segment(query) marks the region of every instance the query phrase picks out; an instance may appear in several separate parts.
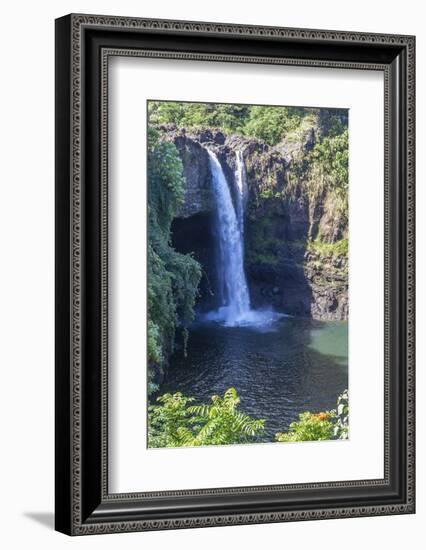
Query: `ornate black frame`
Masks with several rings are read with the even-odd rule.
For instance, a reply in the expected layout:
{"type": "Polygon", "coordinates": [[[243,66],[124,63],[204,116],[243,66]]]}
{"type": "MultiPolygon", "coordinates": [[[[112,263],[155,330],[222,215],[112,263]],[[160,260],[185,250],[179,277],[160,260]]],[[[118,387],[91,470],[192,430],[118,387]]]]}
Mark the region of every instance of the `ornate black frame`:
{"type": "Polygon", "coordinates": [[[180,21],[158,20],[71,14],[56,21],[56,530],[73,535],[361,516],[414,513],[414,231],[415,37],[388,35],[180,21]],[[107,482],[107,139],[108,104],[107,89],[108,58],[112,55],[122,55],[252,63],[266,63],[376,70],[383,71],[385,80],[385,382],[385,474],[383,479],[340,482],[149,493],[109,494],[107,482]]]}

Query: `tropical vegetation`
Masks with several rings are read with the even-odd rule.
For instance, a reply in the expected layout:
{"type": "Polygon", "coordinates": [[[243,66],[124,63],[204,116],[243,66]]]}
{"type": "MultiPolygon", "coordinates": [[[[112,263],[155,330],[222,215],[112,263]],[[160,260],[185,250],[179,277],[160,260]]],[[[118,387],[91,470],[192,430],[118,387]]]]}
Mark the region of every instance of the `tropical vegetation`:
{"type": "MultiPolygon", "coordinates": [[[[152,448],[218,445],[257,442],[265,429],[265,421],[261,419],[254,419],[239,410],[240,398],[235,388],[229,388],[223,396],[215,395],[211,397],[211,403],[196,404],[194,398],[185,396],[178,392],[172,394],[168,393],[158,397],[155,405],[151,405],[148,410],[148,446],[152,448]]],[[[349,416],[348,391],[346,390],[338,397],[336,409],[316,413],[304,412],[299,415],[299,420],[291,423],[288,432],[275,434],[275,442],[286,442],[315,441],[348,438],[348,420],[349,416]]]]}
{"type": "Polygon", "coordinates": [[[228,134],[235,133],[259,139],[272,146],[280,142],[290,133],[294,132],[308,121],[312,122],[316,110],[299,107],[264,106],[235,104],[177,102],[169,101],[150,101],[148,105],[148,112],[150,123],[154,125],[165,124],[171,124],[191,130],[196,130],[202,128],[215,128],[228,134]]]}
{"type": "MultiPolygon", "coordinates": [[[[178,253],[171,245],[170,238],[171,223],[183,199],[183,188],[182,163],[175,146],[170,143],[160,141],[158,132],[150,127],[148,147],[148,193],[149,197],[148,213],[148,364],[161,364],[173,350],[177,328],[180,327],[184,344],[187,338],[186,327],[194,318],[193,308],[196,300],[201,273],[201,265],[189,254],[178,253]]],[[[157,389],[151,370],[149,374],[149,394],[157,389]]]]}
{"type": "Polygon", "coordinates": [[[235,388],[229,388],[222,397],[215,395],[211,397],[211,404],[194,404],[194,398],[184,396],[179,392],[172,394],[166,394],[157,398],[158,405],[150,405],[149,410],[149,418],[148,439],[150,447],[173,447],[211,445],[224,445],[254,441],[257,435],[264,431],[264,421],[252,418],[237,409],[240,399],[235,388]]]}

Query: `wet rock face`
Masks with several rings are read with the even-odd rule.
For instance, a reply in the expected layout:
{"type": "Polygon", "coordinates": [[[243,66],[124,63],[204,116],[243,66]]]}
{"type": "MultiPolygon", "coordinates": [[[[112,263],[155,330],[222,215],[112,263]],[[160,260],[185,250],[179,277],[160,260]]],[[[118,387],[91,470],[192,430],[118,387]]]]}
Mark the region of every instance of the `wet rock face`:
{"type": "Polygon", "coordinates": [[[349,311],[348,288],[348,262],[347,258],[340,257],[332,258],[324,258],[313,253],[308,253],[306,263],[305,274],[312,292],[311,311],[312,318],[327,320],[347,320],[349,311]]]}
{"type": "Polygon", "coordinates": [[[214,198],[211,185],[211,175],[208,154],[205,148],[197,141],[186,135],[184,131],[175,129],[173,127],[162,134],[165,140],[173,142],[177,148],[183,164],[183,174],[185,178],[185,193],[184,202],[178,214],[178,218],[188,218],[195,215],[208,213],[213,211],[215,207],[214,198]]]}
{"type": "Polygon", "coordinates": [[[236,150],[242,152],[245,163],[248,191],[245,225],[245,266],[252,307],[273,307],[286,313],[326,320],[343,320],[348,318],[348,264],[346,256],[326,257],[308,250],[308,244],[318,238],[325,243],[333,243],[347,237],[347,222],[333,211],[333,199],[324,190],[312,195],[304,184],[303,175],[309,154],[327,122],[317,127],[308,128],[296,143],[283,142],[272,148],[257,139],[237,135],[225,136],[222,132],[208,129],[190,133],[172,126],[160,127],[162,138],[175,144],[182,159],[185,179],[185,199],[175,222],[176,230],[181,219],[186,229],[184,242],[180,242],[176,248],[193,252],[202,262],[205,272],[201,285],[201,303],[210,308],[214,299],[212,291],[216,274],[214,242],[215,204],[207,147],[216,152],[232,191],[235,187],[236,150]],[[208,237],[200,240],[199,232],[206,232],[206,219],[213,226],[208,237]]]}
{"type": "Polygon", "coordinates": [[[313,287],[311,314],[312,318],[324,320],[347,320],[348,316],[348,298],[347,291],[336,292],[334,289],[321,287],[318,288],[314,286],[313,287]]]}

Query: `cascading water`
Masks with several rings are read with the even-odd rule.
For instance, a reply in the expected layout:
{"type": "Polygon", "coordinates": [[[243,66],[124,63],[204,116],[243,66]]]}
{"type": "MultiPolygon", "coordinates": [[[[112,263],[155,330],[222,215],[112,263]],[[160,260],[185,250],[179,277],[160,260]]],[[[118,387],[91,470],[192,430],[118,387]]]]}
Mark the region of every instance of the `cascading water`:
{"type": "MultiPolygon", "coordinates": [[[[218,277],[222,304],[217,313],[218,319],[220,318],[229,326],[235,326],[242,322],[250,311],[250,302],[248,288],[244,268],[244,256],[243,233],[244,218],[243,175],[240,173],[241,190],[238,194],[237,201],[238,216],[234,206],[230,190],[221,165],[216,155],[212,152],[208,151],[213,183],[213,188],[216,200],[217,212],[217,225],[219,254],[218,277]]],[[[242,156],[238,162],[238,166],[242,166],[242,156]]]]}
{"type": "Polygon", "coordinates": [[[244,267],[244,221],[245,205],[247,197],[247,187],[245,167],[242,153],[237,150],[235,178],[236,185],[235,194],[235,207],[232,197],[223,169],[216,155],[212,151],[208,151],[214,193],[216,201],[217,221],[217,241],[218,246],[217,269],[219,286],[218,291],[221,305],[216,311],[212,311],[203,316],[205,320],[222,322],[227,326],[250,326],[257,327],[261,330],[270,330],[276,320],[285,315],[275,312],[271,309],[255,310],[250,309],[250,301],[248,287],[244,267]]]}
{"type": "Polygon", "coordinates": [[[237,214],[242,239],[243,243],[244,231],[244,216],[245,206],[247,195],[247,188],[245,166],[243,156],[241,151],[236,151],[236,164],[235,179],[237,186],[236,200],[237,214]]]}

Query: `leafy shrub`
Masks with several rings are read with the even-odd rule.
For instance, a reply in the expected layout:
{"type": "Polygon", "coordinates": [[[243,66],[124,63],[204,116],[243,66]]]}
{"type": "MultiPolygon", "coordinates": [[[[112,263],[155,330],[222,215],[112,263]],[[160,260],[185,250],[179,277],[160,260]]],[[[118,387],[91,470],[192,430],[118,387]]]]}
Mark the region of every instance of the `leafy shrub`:
{"type": "Polygon", "coordinates": [[[211,404],[192,405],[194,398],[184,396],[180,393],[162,395],[156,399],[159,404],[149,406],[148,427],[148,446],[153,448],[211,445],[221,445],[250,442],[264,430],[264,421],[253,419],[249,416],[237,410],[240,400],[235,388],[229,388],[222,397],[215,395],[211,398],[211,404]]]}
{"type": "Polygon", "coordinates": [[[312,413],[307,411],[299,415],[299,421],[291,422],[289,431],[285,433],[277,433],[275,437],[276,441],[283,442],[309,441],[339,439],[348,439],[349,425],[349,404],[348,391],[347,389],[337,398],[337,408],[330,411],[316,413],[312,413]]]}
{"type": "Polygon", "coordinates": [[[264,141],[270,145],[274,145],[280,142],[284,138],[286,134],[299,126],[304,116],[306,110],[301,108],[287,107],[252,106],[250,110],[250,116],[244,128],[244,134],[255,137],[264,141]]]}
{"type": "Polygon", "coordinates": [[[332,439],[333,433],[332,413],[328,412],[323,412],[315,414],[308,412],[304,412],[299,415],[299,421],[291,422],[289,431],[286,433],[276,433],[276,440],[279,442],[314,441],[319,440],[328,440],[332,439]]]}

